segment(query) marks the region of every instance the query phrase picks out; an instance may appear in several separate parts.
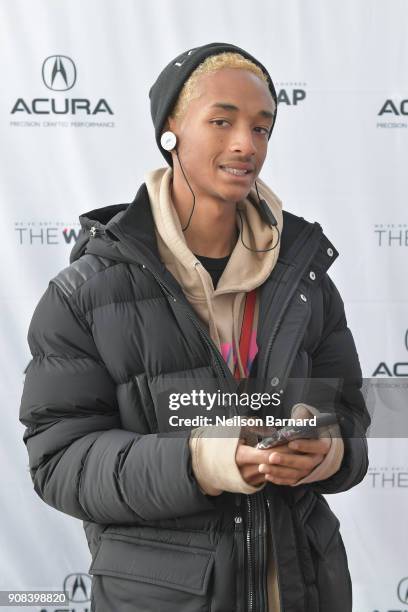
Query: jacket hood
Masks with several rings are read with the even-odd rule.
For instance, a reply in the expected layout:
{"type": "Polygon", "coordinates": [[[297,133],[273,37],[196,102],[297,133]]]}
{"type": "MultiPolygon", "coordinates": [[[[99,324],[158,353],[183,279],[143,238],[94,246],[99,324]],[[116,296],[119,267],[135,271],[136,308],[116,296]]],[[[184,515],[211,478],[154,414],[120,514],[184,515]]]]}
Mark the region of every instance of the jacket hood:
{"type": "Polygon", "coordinates": [[[111,205],[104,207],[95,209],[82,214],[79,218],[81,229],[76,243],[72,249],[70,255],[70,263],[72,263],[80,258],[85,252],[90,253],[101,254],[99,250],[106,250],[106,256],[113,258],[115,251],[115,237],[105,230],[109,222],[119,221],[130,204],[123,204],[111,205]],[[103,242],[105,245],[99,244],[98,253],[95,252],[90,243],[91,238],[104,235],[107,237],[103,242]]]}
{"type": "Polygon", "coordinates": [[[95,209],[82,214],[79,218],[81,228],[78,239],[71,252],[70,259],[71,264],[85,254],[91,254],[116,261],[144,265],[155,275],[165,280],[170,290],[175,294],[182,296],[182,290],[160,259],[155,232],[155,227],[147,188],[144,182],[140,187],[132,203],[124,203],[95,209]]]}

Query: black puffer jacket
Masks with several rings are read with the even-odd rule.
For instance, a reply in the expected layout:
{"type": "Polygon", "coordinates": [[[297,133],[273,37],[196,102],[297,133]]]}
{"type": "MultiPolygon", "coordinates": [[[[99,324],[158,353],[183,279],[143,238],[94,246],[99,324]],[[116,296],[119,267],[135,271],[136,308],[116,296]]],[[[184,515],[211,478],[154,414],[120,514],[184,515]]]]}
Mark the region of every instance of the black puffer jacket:
{"type": "MultiPolygon", "coordinates": [[[[321,494],[347,490],[362,480],[368,467],[365,431],[370,422],[360,390],[361,372],[352,336],[347,326],[342,301],[326,271],[338,254],[317,225],[285,212],[279,261],[261,289],[256,358],[251,373],[267,391],[284,391],[279,414],[288,416],[294,403],[301,401],[333,407],[340,419],[346,452],[340,470],[327,480],[297,487],[269,485],[254,495],[224,493],[217,497],[205,496],[192,475],[188,435],[162,436],[157,412],[158,398],[166,384],[177,378],[190,377],[200,389],[200,381],[213,379],[215,388],[232,391],[237,384],[177,283],[158,258],[153,222],[146,186],[142,185],[133,203],[102,208],[81,216],[82,232],[71,257],[71,265],[51,280],[32,317],[28,338],[33,358],[28,367],[20,411],[35,491],[48,504],[72,516],[82,519],[93,559],[90,571],[93,575],[93,610],[97,612],[199,612],[266,611],[266,550],[272,537],[282,612],[347,612],[351,610],[351,585],[338,521],[321,494]],[[343,379],[334,393],[311,397],[306,379],[343,379]]],[[[332,388],[322,381],[322,389],[332,388]]]]}

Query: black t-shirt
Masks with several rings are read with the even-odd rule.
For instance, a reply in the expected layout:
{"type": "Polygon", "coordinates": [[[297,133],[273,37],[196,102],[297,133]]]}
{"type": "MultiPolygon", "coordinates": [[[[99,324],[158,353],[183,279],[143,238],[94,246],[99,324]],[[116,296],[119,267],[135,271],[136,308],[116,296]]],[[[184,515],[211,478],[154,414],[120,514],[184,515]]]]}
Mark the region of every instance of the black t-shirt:
{"type": "Polygon", "coordinates": [[[224,270],[227,265],[230,255],[224,257],[218,258],[212,258],[203,256],[195,255],[200,262],[208,272],[212,279],[214,288],[216,288],[219,280],[224,270]]]}

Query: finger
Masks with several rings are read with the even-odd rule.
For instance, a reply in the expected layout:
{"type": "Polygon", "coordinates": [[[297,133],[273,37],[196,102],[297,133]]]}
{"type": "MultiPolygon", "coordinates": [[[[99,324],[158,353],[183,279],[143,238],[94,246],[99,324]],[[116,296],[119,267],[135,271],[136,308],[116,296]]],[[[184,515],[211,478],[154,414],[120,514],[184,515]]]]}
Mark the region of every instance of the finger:
{"type": "Polygon", "coordinates": [[[309,473],[311,471],[308,469],[297,469],[293,468],[276,466],[263,464],[264,465],[259,466],[260,472],[267,476],[278,479],[289,479],[298,480],[309,473]]]}
{"type": "Polygon", "coordinates": [[[287,442],[283,444],[269,449],[268,449],[270,454],[272,452],[283,453],[281,454],[288,453],[293,453],[293,450],[289,447],[287,442]]]}
{"type": "Polygon", "coordinates": [[[248,464],[256,464],[265,463],[268,461],[268,457],[270,453],[270,450],[265,450],[257,449],[246,444],[238,444],[235,458],[238,466],[242,466],[248,464]]]}
{"type": "Polygon", "coordinates": [[[299,470],[311,470],[324,459],[324,454],[302,454],[295,452],[291,454],[287,453],[284,454],[272,453],[269,458],[269,465],[272,465],[293,468],[299,470]]]}
{"type": "Polygon", "coordinates": [[[300,478],[278,478],[274,476],[270,475],[265,475],[265,480],[272,483],[276,485],[283,485],[290,486],[296,484],[300,478]]]}
{"type": "Polygon", "coordinates": [[[319,439],[300,439],[290,442],[288,445],[290,449],[298,451],[305,453],[314,453],[326,455],[331,447],[331,438],[321,438],[319,439]]]}

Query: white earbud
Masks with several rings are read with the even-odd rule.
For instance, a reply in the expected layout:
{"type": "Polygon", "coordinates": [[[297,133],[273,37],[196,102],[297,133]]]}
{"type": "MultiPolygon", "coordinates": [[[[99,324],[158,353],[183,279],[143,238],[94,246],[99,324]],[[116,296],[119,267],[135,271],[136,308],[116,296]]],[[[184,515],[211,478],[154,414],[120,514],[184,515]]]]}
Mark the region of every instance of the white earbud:
{"type": "Polygon", "coordinates": [[[177,138],[175,134],[171,131],[167,131],[162,134],[160,141],[162,148],[166,150],[166,151],[170,151],[174,149],[177,143],[177,138]]]}

